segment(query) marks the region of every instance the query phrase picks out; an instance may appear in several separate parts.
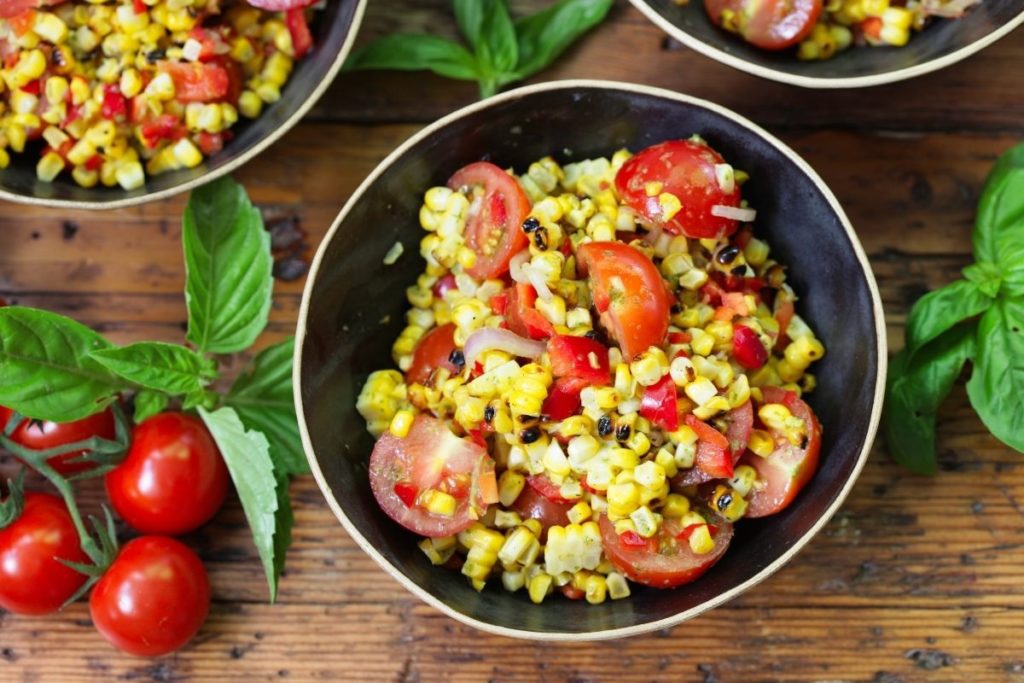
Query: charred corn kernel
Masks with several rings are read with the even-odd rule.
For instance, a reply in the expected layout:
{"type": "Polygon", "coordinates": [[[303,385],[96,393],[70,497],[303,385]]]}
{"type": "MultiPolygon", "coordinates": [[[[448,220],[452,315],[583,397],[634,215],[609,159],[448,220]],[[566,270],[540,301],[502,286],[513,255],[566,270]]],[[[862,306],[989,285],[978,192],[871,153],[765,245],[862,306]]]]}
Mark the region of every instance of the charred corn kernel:
{"type": "Polygon", "coordinates": [[[528,591],[531,601],[536,604],[540,604],[552,589],[553,585],[553,580],[552,576],[546,573],[541,573],[530,579],[528,591]]]}
{"type": "Polygon", "coordinates": [[[672,360],[669,368],[669,372],[674,384],[678,387],[684,387],[697,379],[697,376],[694,364],[690,359],[684,356],[678,356],[672,360]]]}
{"type": "Polygon", "coordinates": [[[730,487],[720,484],[714,489],[711,499],[711,506],[725,519],[730,522],[734,522],[740,519],[746,511],[747,503],[740,494],[730,487]]]}
{"type": "Polygon", "coordinates": [[[624,576],[616,572],[611,572],[605,578],[608,596],[614,600],[626,598],[630,596],[630,590],[627,582],[624,576]]]}
{"type": "Polygon", "coordinates": [[[752,467],[748,465],[741,465],[735,468],[733,477],[730,479],[729,484],[739,495],[746,497],[757,483],[757,471],[752,467]]]}
{"type": "Polygon", "coordinates": [[[769,433],[763,430],[758,429],[754,429],[751,433],[750,439],[747,447],[757,455],[763,458],[767,457],[775,450],[775,444],[773,439],[769,433]]]}
{"type": "Polygon", "coordinates": [[[49,152],[44,154],[37,164],[36,171],[37,177],[45,182],[50,182],[57,176],[64,167],[64,161],[62,157],[55,152],[49,152]]]}
{"type": "Polygon", "coordinates": [[[628,365],[632,376],[641,386],[650,386],[657,383],[668,370],[669,366],[667,358],[662,350],[656,347],[651,347],[628,365]]]}
{"type": "Polygon", "coordinates": [[[656,534],[660,526],[659,516],[652,512],[649,507],[645,505],[639,507],[629,514],[629,518],[633,523],[638,534],[645,538],[651,538],[656,534]]]}
{"type": "Polygon", "coordinates": [[[699,406],[706,404],[717,395],[717,387],[708,379],[704,377],[698,377],[697,379],[686,386],[683,390],[689,398],[699,406]]]}

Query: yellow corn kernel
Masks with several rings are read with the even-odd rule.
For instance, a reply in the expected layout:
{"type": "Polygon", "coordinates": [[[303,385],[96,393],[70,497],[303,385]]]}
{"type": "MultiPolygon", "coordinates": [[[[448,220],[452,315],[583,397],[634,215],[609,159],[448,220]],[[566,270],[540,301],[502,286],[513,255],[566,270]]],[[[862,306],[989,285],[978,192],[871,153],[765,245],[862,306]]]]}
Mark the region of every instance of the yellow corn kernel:
{"type": "Polygon", "coordinates": [[[120,4],[115,13],[117,22],[120,27],[130,34],[138,33],[147,27],[150,21],[150,17],[148,12],[136,12],[132,4],[120,4]]]}
{"type": "Polygon", "coordinates": [[[119,88],[121,92],[125,97],[130,98],[134,97],[139,94],[142,88],[142,79],[137,69],[129,68],[122,72],[119,83],[119,88]]]}
{"type": "Polygon", "coordinates": [[[749,449],[762,458],[767,457],[774,451],[775,447],[774,440],[768,432],[759,429],[752,430],[748,446],[749,449]]]}
{"type": "Polygon", "coordinates": [[[567,517],[572,524],[581,524],[586,521],[591,517],[593,511],[590,505],[584,501],[580,501],[567,511],[567,517]]]}
{"type": "Polygon", "coordinates": [[[743,465],[736,467],[733,477],[730,479],[729,484],[739,495],[746,497],[757,484],[757,471],[752,467],[748,465],[743,465]]]}
{"type": "Polygon", "coordinates": [[[616,572],[611,572],[605,577],[608,596],[615,600],[629,597],[630,591],[628,583],[623,575],[616,572]]]}
{"type": "Polygon", "coordinates": [[[714,541],[711,535],[709,527],[706,523],[700,523],[692,532],[689,537],[688,542],[691,550],[696,554],[700,555],[709,553],[714,547],[714,541]]]}
{"type": "Polygon", "coordinates": [[[145,177],[142,165],[137,161],[119,162],[116,172],[117,183],[125,190],[137,189],[143,185],[145,181],[145,177]]]}
{"type": "Polygon", "coordinates": [[[46,80],[45,89],[45,95],[48,102],[52,105],[56,105],[64,103],[69,87],[67,79],[61,76],[52,76],[46,80]]]}
{"type": "Polygon", "coordinates": [[[717,387],[708,379],[704,377],[698,377],[696,380],[688,384],[683,390],[691,400],[699,406],[701,406],[707,403],[717,396],[717,387]]]}
{"type": "Polygon", "coordinates": [[[705,403],[693,409],[693,414],[701,420],[708,420],[718,415],[729,411],[732,407],[728,399],[724,396],[717,395],[713,397],[705,403]]]}
{"type": "Polygon", "coordinates": [[[63,144],[69,141],[68,135],[55,126],[47,126],[42,133],[43,138],[49,146],[55,149],[59,149],[63,144]]]}
{"type": "Polygon", "coordinates": [[[261,73],[263,80],[279,87],[283,86],[287,80],[293,67],[293,61],[290,57],[280,52],[275,52],[268,57],[261,73]]]}
{"type": "Polygon", "coordinates": [[[690,500],[681,494],[672,493],[667,496],[663,505],[660,511],[663,516],[667,518],[681,518],[690,512],[690,500]]]}
{"type": "Polygon", "coordinates": [[[434,489],[429,489],[421,493],[420,498],[420,502],[427,510],[433,514],[448,516],[454,515],[457,505],[456,499],[451,495],[442,491],[434,489]]]}
{"type": "Polygon", "coordinates": [[[643,386],[650,386],[657,383],[668,370],[669,364],[664,352],[656,347],[651,347],[630,363],[629,368],[633,378],[643,386]]]}
{"type": "Polygon", "coordinates": [[[60,155],[54,152],[48,152],[41,158],[37,164],[36,172],[39,179],[45,182],[51,182],[60,172],[64,167],[64,160],[60,155]]]}
{"type": "Polygon", "coordinates": [[[113,186],[117,184],[117,166],[115,162],[108,160],[103,163],[100,169],[99,177],[102,184],[109,187],[113,186]]]}
{"type": "Polygon", "coordinates": [[[173,99],[176,92],[173,80],[168,73],[158,73],[149,83],[146,87],[144,92],[149,97],[160,101],[164,101],[173,99]]]}
{"type": "Polygon", "coordinates": [[[390,423],[389,430],[392,435],[398,438],[404,438],[408,435],[414,419],[414,413],[410,410],[399,410],[395,414],[390,423]]]}
{"type": "Polygon", "coordinates": [[[507,469],[499,478],[498,482],[499,496],[499,500],[501,504],[507,507],[513,504],[522,492],[526,483],[525,477],[521,474],[507,469]]]}
{"type": "Polygon", "coordinates": [[[86,169],[84,166],[75,166],[72,171],[72,179],[80,186],[86,188],[94,187],[99,182],[99,175],[98,171],[86,169]]]}
{"type": "Polygon", "coordinates": [[[678,467],[673,452],[668,449],[663,447],[656,454],[654,462],[660,466],[664,471],[667,477],[672,477],[676,475],[678,471],[678,467]]]}
{"type": "Polygon", "coordinates": [[[193,168],[197,166],[201,163],[203,158],[201,153],[192,141],[187,138],[183,138],[174,144],[172,148],[174,157],[177,162],[186,168],[193,168]]]}
{"type": "Polygon", "coordinates": [[[91,93],[88,82],[78,76],[74,76],[70,83],[70,89],[72,97],[72,104],[77,106],[83,104],[89,97],[91,93]]]}
{"type": "Polygon", "coordinates": [[[654,536],[660,527],[660,523],[659,516],[652,512],[648,506],[644,505],[630,513],[629,518],[633,523],[636,531],[641,537],[650,538],[654,536]]]}
{"type": "Polygon", "coordinates": [[[279,87],[273,84],[264,82],[259,84],[255,91],[259,98],[263,102],[269,104],[275,103],[280,99],[281,95],[279,87]]]}
{"type": "Polygon", "coordinates": [[[626,482],[628,483],[614,484],[608,487],[606,498],[611,511],[620,515],[627,515],[637,508],[640,503],[640,491],[638,486],[632,482],[626,482]]]}
{"type": "Polygon", "coordinates": [[[605,601],[608,591],[606,578],[598,574],[592,574],[586,577],[582,590],[585,592],[585,598],[589,604],[599,604],[605,601]]]}
{"type": "Polygon", "coordinates": [[[530,580],[528,591],[531,601],[536,604],[540,604],[551,590],[553,582],[553,577],[546,573],[539,573],[530,580]]]}

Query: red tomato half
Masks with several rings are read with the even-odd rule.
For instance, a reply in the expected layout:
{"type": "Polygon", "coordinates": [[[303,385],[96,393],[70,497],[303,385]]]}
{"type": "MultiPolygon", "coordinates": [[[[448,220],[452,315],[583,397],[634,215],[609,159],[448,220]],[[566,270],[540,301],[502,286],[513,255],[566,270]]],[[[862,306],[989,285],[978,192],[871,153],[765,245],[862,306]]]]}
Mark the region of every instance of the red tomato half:
{"type": "Polygon", "coordinates": [[[777,447],[766,459],[748,452],[740,462],[755,468],[758,474],[759,485],[750,493],[746,517],[761,517],[778,512],[787,507],[810,479],[818,467],[821,441],[821,430],[820,423],[810,407],[793,393],[776,387],[766,387],[761,390],[767,403],[780,403],[786,406],[794,416],[803,419],[808,426],[807,438],[804,444],[793,446],[784,435],[773,433],[777,447]]]}
{"type": "Polygon", "coordinates": [[[730,192],[722,191],[714,166],[725,163],[723,158],[708,145],[686,140],[676,140],[661,143],[642,150],[625,162],[617,174],[615,181],[617,191],[626,204],[649,220],[675,234],[683,234],[692,238],[715,238],[731,235],[738,227],[738,221],[711,215],[712,206],[719,205],[738,207],[741,199],[738,183],[730,192]],[[669,193],[678,198],[682,206],[678,213],[666,221],[658,198],[660,193],[669,193]]]}
{"type": "Polygon", "coordinates": [[[694,554],[686,540],[676,537],[683,532],[678,519],[664,519],[657,535],[643,546],[627,545],[616,532],[612,523],[602,514],[600,521],[604,551],[609,560],[620,572],[633,581],[656,588],[670,588],[682,585],[696,580],[720,559],[728,547],[733,535],[732,525],[723,521],[716,521],[717,531],[713,536],[714,546],[709,553],[702,555],[694,554]]]}
{"type": "Polygon", "coordinates": [[[600,315],[601,322],[618,342],[627,362],[654,345],[661,346],[665,339],[669,322],[671,299],[657,268],[647,256],[629,245],[619,242],[592,242],[580,246],[576,252],[582,274],[588,274],[595,307],[600,315]]]}
{"type": "Polygon", "coordinates": [[[477,253],[477,261],[467,272],[478,279],[495,278],[508,271],[511,257],[527,246],[527,238],[521,227],[530,210],[530,202],[514,177],[492,163],[482,161],[469,164],[458,171],[448,180],[448,187],[455,189],[468,189],[471,202],[465,236],[467,245],[477,253]]]}
{"type": "Polygon", "coordinates": [[[196,635],[205,621],[210,605],[210,585],[205,569],[196,553],[175,539],[159,536],[144,536],[131,541],[122,548],[114,562],[96,585],[90,598],[90,612],[94,625],[105,639],[120,650],[137,656],[156,657],[178,650],[196,635]]]}
{"type": "Polygon", "coordinates": [[[760,48],[771,50],[780,50],[796,45],[809,35],[823,9],[823,0],[705,0],[704,6],[713,23],[723,25],[723,12],[729,10],[735,14],[735,26],[746,41],[760,48]]]}
{"type": "Polygon", "coordinates": [[[48,494],[26,492],[22,513],[14,522],[0,530],[0,607],[16,614],[41,615],[56,611],[81,587],[87,577],[61,563],[59,559],[88,564],[87,557],[80,547],[80,539],[65,505],[61,498],[48,494]]]}
{"type": "Polygon", "coordinates": [[[553,376],[560,378],[578,378],[588,385],[603,386],[611,383],[608,353],[608,348],[599,342],[585,337],[565,335],[557,335],[548,340],[548,350],[553,376]]]}
{"type": "Polygon", "coordinates": [[[462,370],[450,362],[449,358],[452,352],[456,347],[454,340],[455,325],[450,323],[435,328],[426,333],[418,342],[413,354],[412,364],[406,375],[406,381],[410,384],[415,383],[428,384],[435,369],[443,367],[453,374],[457,374],[462,370]]]}
{"type": "Polygon", "coordinates": [[[202,420],[191,415],[169,412],[152,416],[134,427],[131,446],[125,460],[105,476],[106,490],[112,506],[127,523],[140,532],[152,534],[179,535],[193,531],[211,519],[225,501],[229,483],[229,473],[217,447],[202,420]]]}
{"type": "Polygon", "coordinates": [[[504,305],[503,313],[506,317],[509,329],[519,335],[527,338],[540,340],[548,338],[554,334],[554,327],[534,306],[537,296],[535,289],[531,285],[523,283],[517,283],[507,290],[507,298],[502,302],[504,293],[492,298],[492,307],[500,308],[504,305]]]}
{"type": "MultiPolygon", "coordinates": [[[[32,450],[44,450],[88,439],[94,436],[109,440],[115,439],[115,423],[112,411],[109,409],[77,421],[65,423],[24,419],[9,437],[16,443],[32,450]]],[[[94,464],[89,462],[69,463],[69,461],[83,454],[83,450],[51,456],[46,462],[59,473],[65,476],[73,475],[93,468],[94,464]]],[[[6,425],[13,411],[0,405],[0,432],[6,425]]]]}
{"type": "Polygon", "coordinates": [[[494,464],[484,448],[470,440],[456,437],[441,420],[422,414],[416,418],[408,435],[400,439],[387,432],[376,442],[369,464],[370,484],[376,500],[386,514],[404,527],[420,535],[435,537],[451,535],[467,528],[484,514],[488,506],[498,500],[494,464]],[[457,504],[454,515],[434,514],[419,503],[420,496],[427,490],[438,490],[455,497],[457,504]]]}

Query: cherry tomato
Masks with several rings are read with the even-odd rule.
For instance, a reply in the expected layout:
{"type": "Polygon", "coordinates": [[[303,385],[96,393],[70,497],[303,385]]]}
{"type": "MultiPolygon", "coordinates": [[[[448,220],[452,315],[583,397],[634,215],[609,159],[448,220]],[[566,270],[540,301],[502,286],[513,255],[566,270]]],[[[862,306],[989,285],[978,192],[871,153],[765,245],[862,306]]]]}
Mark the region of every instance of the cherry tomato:
{"type": "MultiPolygon", "coordinates": [[[[112,440],[116,437],[115,421],[112,411],[108,409],[83,419],[67,423],[23,419],[10,437],[16,443],[32,450],[45,450],[95,437],[112,440]]],[[[47,459],[47,463],[63,476],[70,476],[93,468],[96,464],[88,462],[69,463],[69,461],[83,454],[83,449],[53,456],[47,459]]],[[[0,432],[5,427],[13,412],[7,408],[0,406],[0,432]]]]}
{"type": "Polygon", "coordinates": [[[228,95],[231,85],[230,75],[225,67],[219,63],[209,62],[174,62],[162,60],[156,63],[158,72],[170,74],[175,86],[175,99],[180,102],[212,102],[224,100],[228,95]]]}
{"type": "Polygon", "coordinates": [[[731,477],[735,466],[747,448],[753,425],[753,410],[749,400],[741,406],[730,411],[723,419],[727,424],[725,435],[691,415],[687,415],[687,424],[694,428],[701,438],[698,444],[694,467],[679,475],[673,479],[673,484],[682,487],[704,483],[713,479],[731,477]],[[695,427],[691,422],[700,423],[701,427],[695,427]],[[719,436],[712,435],[711,431],[715,432],[719,436]]]}
{"type": "Polygon", "coordinates": [[[449,361],[452,352],[456,347],[454,340],[455,325],[450,323],[435,328],[426,333],[418,342],[413,354],[412,364],[406,375],[408,384],[417,383],[426,385],[430,383],[434,370],[443,367],[453,374],[457,374],[462,370],[449,361]]]}
{"type": "Polygon", "coordinates": [[[768,351],[755,331],[743,325],[735,325],[733,333],[733,356],[740,365],[747,369],[756,370],[762,367],[768,361],[768,351]]]}
{"type": "Polygon", "coordinates": [[[90,612],[94,625],[107,641],[119,649],[133,655],[151,657],[164,655],[178,650],[196,635],[205,621],[210,605],[210,586],[206,572],[198,556],[188,547],[176,540],[160,536],[145,536],[132,540],[121,549],[116,559],[93,589],[90,601],[90,612]]]}
{"type": "Polygon", "coordinates": [[[723,25],[723,13],[727,10],[732,12],[734,26],[746,41],[760,48],[771,50],[779,50],[795,46],[809,35],[823,9],[823,0],[705,0],[704,6],[712,22],[718,25],[723,25]]]}
{"type": "Polygon", "coordinates": [[[17,614],[40,615],[56,611],[82,586],[87,577],[61,563],[58,559],[88,564],[88,558],[80,547],[80,539],[65,505],[61,499],[49,494],[26,492],[23,511],[19,517],[8,526],[0,530],[0,607],[17,614]]]}
{"type": "Polygon", "coordinates": [[[678,519],[664,519],[656,535],[642,546],[626,544],[607,517],[602,515],[599,522],[605,554],[617,570],[633,581],[656,588],[673,588],[696,580],[721,558],[728,547],[733,535],[732,525],[724,521],[716,522],[717,530],[713,537],[714,547],[709,553],[701,555],[694,553],[685,539],[677,538],[683,531],[678,519]]]}
{"type": "MultiPolygon", "coordinates": [[[[538,295],[532,285],[521,283],[517,283],[507,291],[508,295],[504,303],[504,313],[510,330],[521,336],[539,340],[551,337],[555,331],[553,326],[534,306],[538,295]]],[[[498,302],[492,302],[492,306],[496,303],[501,307],[500,298],[498,302]]]]}
{"type": "Polygon", "coordinates": [[[631,360],[654,344],[660,346],[665,340],[669,322],[671,299],[658,270],[647,256],[629,245],[619,242],[592,242],[580,246],[577,250],[578,266],[584,274],[588,273],[594,303],[602,324],[618,342],[627,361],[631,360]]]}
{"type": "Polygon", "coordinates": [[[119,515],[136,530],[148,534],[179,535],[193,531],[211,519],[223,503],[228,489],[229,473],[212,438],[201,420],[189,415],[168,412],[152,416],[134,428],[129,452],[123,462],[105,476],[105,483],[109,500],[119,515]]]}
{"type": "Polygon", "coordinates": [[[777,513],[788,506],[811,478],[818,467],[821,441],[821,430],[820,423],[810,407],[792,392],[775,387],[764,387],[762,391],[766,402],[784,404],[793,415],[804,420],[808,428],[805,442],[795,446],[784,435],[772,432],[777,447],[766,459],[748,452],[741,460],[742,464],[750,465],[757,471],[758,483],[749,496],[746,517],[755,518],[777,513]]]}
{"type": "Polygon", "coordinates": [[[548,342],[548,350],[553,376],[560,378],[577,378],[589,385],[602,386],[611,384],[608,353],[608,348],[599,342],[585,337],[562,335],[555,335],[548,342]]]}
{"type": "Polygon", "coordinates": [[[670,432],[676,431],[679,426],[678,402],[677,389],[670,375],[665,375],[656,384],[646,387],[642,396],[639,414],[656,425],[670,432]]]}
{"type": "Polygon", "coordinates": [[[564,526],[569,524],[568,511],[574,504],[567,502],[557,502],[550,499],[533,486],[527,485],[509,509],[518,513],[522,519],[535,519],[539,521],[542,527],[541,542],[546,541],[546,533],[548,528],[552,526],[564,526]]]}
{"type": "Polygon", "coordinates": [[[407,436],[399,439],[387,431],[376,443],[370,459],[369,472],[371,488],[378,503],[386,514],[401,525],[420,535],[435,537],[451,535],[465,529],[485,513],[488,506],[498,500],[494,464],[484,448],[473,441],[455,436],[443,422],[429,415],[422,414],[416,417],[407,436]],[[424,504],[424,494],[432,490],[452,495],[456,501],[455,512],[450,515],[431,512],[424,504]]]}
{"type": "Polygon", "coordinates": [[[477,255],[476,263],[466,272],[479,279],[495,278],[507,272],[511,257],[527,246],[527,238],[521,227],[530,210],[530,202],[515,178],[494,164],[482,161],[469,164],[458,171],[448,180],[448,187],[455,189],[468,189],[471,203],[465,233],[466,243],[477,255]]]}
{"type": "Polygon", "coordinates": [[[716,205],[738,207],[741,199],[739,185],[735,184],[729,192],[721,189],[715,167],[725,163],[724,159],[708,145],[688,140],[675,140],[661,143],[642,150],[625,162],[616,175],[615,184],[621,198],[626,204],[652,222],[675,234],[682,234],[692,238],[717,238],[730,235],[738,229],[738,221],[712,215],[712,207],[716,205]],[[673,195],[681,202],[682,208],[676,214],[666,220],[659,196],[664,192],[673,195]]]}

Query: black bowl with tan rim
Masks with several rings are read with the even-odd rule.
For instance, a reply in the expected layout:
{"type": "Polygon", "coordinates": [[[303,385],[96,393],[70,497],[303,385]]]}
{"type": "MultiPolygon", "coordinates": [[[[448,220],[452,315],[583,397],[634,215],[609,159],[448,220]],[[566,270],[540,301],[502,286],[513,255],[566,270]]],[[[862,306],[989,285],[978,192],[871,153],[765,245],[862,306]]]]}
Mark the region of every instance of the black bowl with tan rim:
{"type": "Polygon", "coordinates": [[[682,4],[672,0],[629,0],[633,5],[674,39],[710,58],[746,72],[769,79],[810,88],[849,88],[879,85],[899,81],[935,71],[964,59],[996,41],[1024,23],[1024,0],[983,0],[960,19],[938,19],[919,33],[914,33],[905,47],[850,48],[825,61],[799,61],[794,50],[775,52],[763,50],[748,44],[741,38],[713,25],[704,8],[704,0],[695,0],[682,4]]]}
{"type": "Polygon", "coordinates": [[[355,38],[367,0],[327,0],[322,9],[314,12],[311,24],[314,46],[310,53],[297,62],[278,102],[265,107],[261,115],[252,121],[242,119],[231,128],[234,137],[224,147],[197,167],[147,177],[145,185],[132,191],[98,185],[92,188],[82,188],[65,172],[52,182],[43,182],[35,176],[39,153],[28,150],[23,154],[11,153],[10,165],[0,171],[0,199],[43,206],[94,209],[110,209],[141,204],[183,192],[233,171],[271,145],[301,119],[325,91],[341,68],[355,38]]]}
{"type": "Polygon", "coordinates": [[[385,159],[352,195],[320,246],[309,275],[299,316],[294,384],[301,433],[312,470],[333,512],[359,545],[402,585],[430,604],[460,621],[497,634],[551,640],[611,638],[672,626],[735,597],[782,567],[836,513],[868,456],[880,415],[886,360],[885,328],[876,284],[858,240],[835,197],[809,166],[789,148],[758,126],[720,106],[668,91],[605,81],[563,81],[519,89],[457,111],[416,134],[385,159]],[[459,572],[432,566],[416,545],[418,539],[388,518],[379,508],[369,486],[367,465],[374,443],[354,405],[369,372],[393,366],[389,349],[404,325],[405,290],[424,268],[417,248],[422,235],[417,216],[425,189],[443,183],[459,167],[482,158],[522,172],[530,162],[551,153],[561,162],[608,155],[624,146],[634,151],[667,139],[686,138],[698,132],[731,163],[751,174],[743,195],[758,209],[757,230],[788,269],[788,280],[799,294],[798,311],[811,324],[829,351],[815,369],[819,387],[808,399],[823,423],[822,465],[795,503],[777,516],[737,523],[734,541],[723,559],[697,582],[669,591],[634,586],[632,597],[599,605],[555,599],[534,606],[522,592],[513,594],[491,586],[478,593],[459,572]],[[398,261],[387,267],[382,260],[397,241],[405,247],[398,261]]]}

